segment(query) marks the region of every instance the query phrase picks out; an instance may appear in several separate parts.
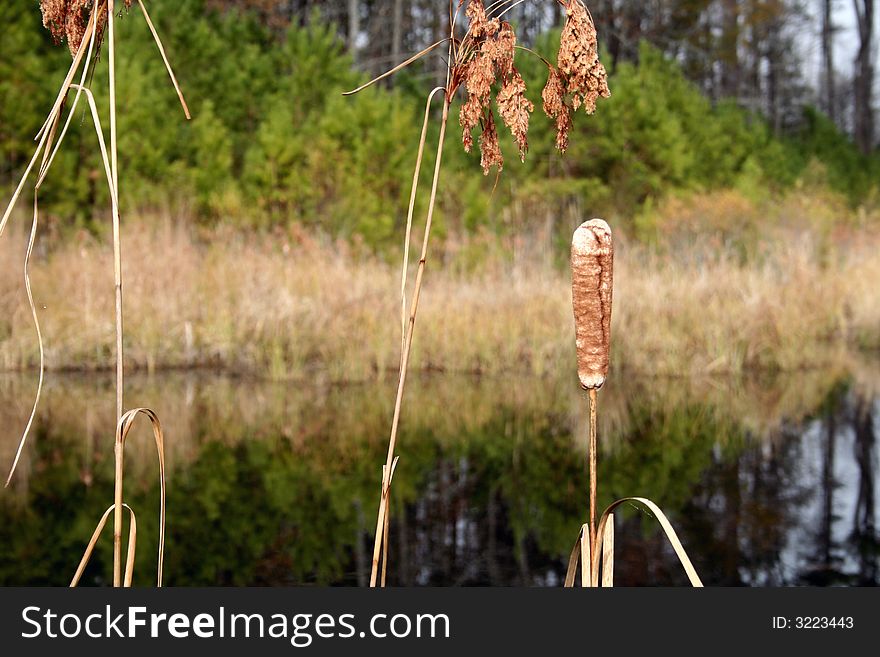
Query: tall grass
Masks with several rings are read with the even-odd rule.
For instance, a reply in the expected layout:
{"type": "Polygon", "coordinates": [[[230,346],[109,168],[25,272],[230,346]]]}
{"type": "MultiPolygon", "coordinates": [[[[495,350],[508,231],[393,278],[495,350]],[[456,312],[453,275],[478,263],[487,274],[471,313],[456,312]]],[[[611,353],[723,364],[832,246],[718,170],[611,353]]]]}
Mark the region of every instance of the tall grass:
{"type": "MultiPolygon", "coordinates": [[[[126,367],[137,369],[216,367],[267,378],[353,381],[392,377],[399,364],[399,333],[392,318],[399,317],[400,274],[395,266],[344,243],[334,243],[293,230],[259,237],[221,229],[200,234],[183,219],[153,216],[129,217],[123,240],[128,257],[124,264],[128,292],[139,301],[126,326],[126,367]]],[[[753,369],[784,371],[840,365],[864,350],[880,349],[880,235],[869,229],[838,228],[830,236],[803,228],[767,233],[754,249],[762,255],[745,261],[734,248],[667,251],[618,238],[612,371],[677,376],[736,373],[753,369]]],[[[478,265],[457,255],[470,249],[462,239],[447,251],[437,250],[438,269],[425,283],[419,339],[413,346],[413,369],[493,374],[515,372],[541,375],[571,370],[574,355],[569,274],[540,257],[509,258],[493,246],[478,265]]],[[[113,300],[103,280],[113,261],[110,242],[82,233],[53,243],[50,238],[35,251],[32,274],[34,295],[41,310],[48,370],[114,368],[113,300]]],[[[19,244],[28,238],[22,228],[0,244],[0,369],[13,370],[37,367],[39,355],[20,279],[19,244]]],[[[532,236],[518,236],[510,241],[533,241],[532,236]]],[[[474,250],[483,250],[483,241],[473,240],[474,250]]]]}

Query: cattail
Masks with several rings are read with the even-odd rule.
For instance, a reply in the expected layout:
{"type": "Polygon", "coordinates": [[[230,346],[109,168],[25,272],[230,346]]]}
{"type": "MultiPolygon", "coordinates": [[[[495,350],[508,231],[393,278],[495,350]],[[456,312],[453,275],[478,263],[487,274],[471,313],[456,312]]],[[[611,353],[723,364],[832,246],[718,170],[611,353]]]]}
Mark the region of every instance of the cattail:
{"type": "Polygon", "coordinates": [[[594,219],[581,225],[574,233],[571,255],[573,305],[575,320],[579,379],[584,389],[599,389],[604,383],[608,373],[610,354],[610,339],[613,281],[613,246],[611,229],[606,222],[600,219],[594,219]]]}

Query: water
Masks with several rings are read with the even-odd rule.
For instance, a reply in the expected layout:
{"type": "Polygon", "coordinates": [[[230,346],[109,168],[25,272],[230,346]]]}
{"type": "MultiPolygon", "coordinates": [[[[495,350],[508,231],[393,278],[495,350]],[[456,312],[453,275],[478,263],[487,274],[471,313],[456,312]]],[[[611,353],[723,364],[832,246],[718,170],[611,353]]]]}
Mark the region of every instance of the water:
{"type": "MultiPolygon", "coordinates": [[[[875,585],[880,583],[877,503],[880,367],[863,366],[854,371],[808,373],[785,379],[719,379],[665,381],[618,376],[600,394],[599,499],[603,507],[620,496],[650,497],[666,511],[706,585],[875,585]]],[[[165,573],[169,585],[364,585],[368,580],[373,531],[394,392],[394,381],[317,389],[305,383],[277,384],[200,373],[131,377],[125,404],[154,407],[167,429],[168,525],[165,573]]],[[[480,379],[445,376],[414,377],[408,390],[398,449],[401,461],[394,477],[389,585],[561,585],[569,553],[587,513],[586,404],[573,379],[480,379]]],[[[113,388],[107,376],[51,374],[33,435],[12,488],[0,493],[0,585],[67,585],[97,520],[113,499],[113,388]]],[[[616,519],[616,582],[621,585],[687,585],[687,579],[651,516],[628,507],[616,519]]],[[[154,581],[158,498],[156,458],[147,426],[133,430],[126,454],[126,498],[138,515],[137,585],[154,581]]],[[[33,375],[0,376],[0,463],[9,464],[33,394],[33,375]]],[[[113,568],[109,533],[99,544],[82,584],[106,584],[113,568]]]]}

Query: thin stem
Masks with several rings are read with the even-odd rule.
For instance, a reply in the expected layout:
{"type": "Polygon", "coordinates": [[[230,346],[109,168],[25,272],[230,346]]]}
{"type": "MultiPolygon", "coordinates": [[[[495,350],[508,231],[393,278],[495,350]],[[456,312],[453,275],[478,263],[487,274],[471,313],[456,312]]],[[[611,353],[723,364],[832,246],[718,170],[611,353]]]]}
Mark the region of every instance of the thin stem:
{"type": "MultiPolygon", "coordinates": [[[[122,586],[121,569],[121,534],[123,502],[123,478],[124,474],[123,457],[123,439],[117,438],[114,449],[115,464],[114,497],[114,587],[122,586]]],[[[118,246],[118,193],[113,180],[112,165],[108,157],[96,103],[90,90],[82,87],[78,87],[85,94],[91,110],[110,192],[112,209],[114,220],[114,243],[118,246]]],[[[120,268],[117,268],[117,323],[117,345],[119,350],[121,341],[121,287],[120,268]]],[[[161,494],[162,504],[162,533],[160,537],[159,584],[161,586],[162,553],[164,537],[164,480],[161,494]]],[[[118,375],[117,404],[121,403],[120,395],[122,382],[121,373],[117,370],[118,375]]],[[[125,586],[130,584],[131,565],[127,562],[125,586]]],[[[130,541],[129,548],[129,563],[133,556],[134,548],[130,541]]],[[[160,471],[164,474],[164,463],[160,467],[160,471]]],[[[160,460],[164,461],[164,457],[160,455],[160,460]]]]}
{"type": "Polygon", "coordinates": [[[114,446],[114,566],[114,587],[121,587],[121,576],[121,535],[123,500],[124,462],[124,445],[117,441],[114,446]]]}
{"type": "MultiPolygon", "coordinates": [[[[34,201],[33,220],[24,263],[24,275],[26,292],[37,336],[39,353],[39,372],[37,388],[31,412],[19,442],[5,485],[8,487],[19,462],[28,436],[34,420],[41,396],[45,373],[45,354],[41,329],[31,288],[29,266],[35,242],[39,216],[38,195],[43,183],[66,134],[80,96],[78,90],[68,117],[53,149],[53,143],[66,98],[67,90],[73,86],[68,78],[63,85],[65,89],[60,103],[51,114],[53,120],[48,131],[44,131],[30,165],[25,173],[0,225],[1,234],[17,198],[38,156],[42,151],[43,157],[34,189],[34,201]]],[[[88,48],[86,63],[83,67],[81,81],[85,80],[96,35],[96,22],[90,19],[88,41],[85,37],[78,50],[77,62],[82,61],[82,53],[88,48]]]]}
{"type": "Polygon", "coordinates": [[[548,60],[532,49],[524,46],[519,45],[515,45],[514,48],[520,50],[527,52],[537,57],[551,69],[554,67],[548,60]]]}
{"type": "MultiPolygon", "coordinates": [[[[67,90],[81,62],[86,49],[85,37],[77,50],[67,74],[54,103],[47,117],[34,138],[35,142],[41,140],[59,108],[67,92],[67,90]]],[[[85,35],[97,25],[97,15],[104,2],[93,5],[89,20],[86,26],[85,35]]]]}
{"type": "Polygon", "coordinates": [[[414,172],[410,199],[408,208],[401,279],[401,359],[406,340],[406,285],[409,262],[409,256],[412,225],[419,178],[424,155],[424,150],[426,142],[428,124],[430,116],[430,107],[437,92],[446,90],[442,87],[437,87],[428,96],[416,163],[414,172]]]}
{"type": "Polygon", "coordinates": [[[495,16],[497,18],[501,17],[517,6],[525,2],[527,0],[518,0],[506,8],[495,16]]]}
{"type": "Polygon", "coordinates": [[[377,580],[379,558],[381,553],[384,531],[385,517],[388,511],[388,499],[391,475],[407,373],[413,338],[414,329],[420,298],[423,278],[427,260],[427,255],[439,181],[445,137],[451,100],[445,96],[433,178],[422,249],[417,272],[406,337],[400,368],[400,373],[386,463],[383,473],[382,495],[380,501],[375,538],[370,586],[375,588],[377,580]]]}
{"type": "Polygon", "coordinates": [[[389,500],[386,504],[386,510],[384,522],[383,537],[382,539],[383,543],[382,564],[381,575],[381,586],[383,589],[386,585],[387,565],[388,561],[389,543],[390,508],[387,507],[390,503],[390,497],[389,500]]]}
{"type": "MultiPolygon", "coordinates": [[[[114,587],[122,586],[121,569],[121,532],[123,501],[122,493],[123,467],[122,452],[118,444],[115,449],[114,522],[114,587]]],[[[113,180],[112,167],[112,162],[108,155],[96,103],[90,90],[78,85],[70,85],[79,89],[86,95],[92,114],[110,192],[112,211],[114,218],[114,244],[118,245],[117,233],[118,225],[118,194],[113,180]]],[[[116,287],[117,311],[117,350],[121,341],[121,283],[116,287]]],[[[117,403],[120,404],[120,394],[121,388],[117,387],[117,403]]],[[[117,386],[121,386],[121,379],[117,368],[117,386]]],[[[121,282],[119,276],[120,268],[117,268],[117,281],[121,282]]]]}
{"type": "MultiPolygon", "coordinates": [[[[116,339],[116,414],[117,420],[121,419],[124,407],[123,400],[124,372],[123,358],[122,263],[119,208],[117,202],[113,210],[113,228],[115,301],[116,339]]],[[[114,190],[118,201],[118,167],[115,56],[115,0],[108,0],[108,49],[111,175],[114,190]]],[[[122,518],[122,460],[120,451],[117,447],[116,454],[114,528],[114,587],[121,587],[121,540],[122,518]]]]}
{"type": "Polygon", "coordinates": [[[455,6],[454,0],[450,0],[449,6],[450,20],[450,37],[451,41],[450,48],[450,63],[456,61],[457,51],[457,44],[455,38],[454,38],[456,26],[460,13],[462,5],[455,6]]]}
{"type": "MultiPolygon", "coordinates": [[[[86,40],[83,39],[64,80],[51,110],[45,122],[35,138],[39,142],[34,154],[19,182],[0,221],[0,235],[2,235],[16,203],[32,170],[45,146],[48,136],[48,128],[54,123],[63,103],[74,76],[87,50],[86,40]]],[[[95,5],[86,28],[87,32],[95,28],[98,8],[95,5]]]]}
{"type": "Polygon", "coordinates": [[[589,528],[591,551],[593,558],[598,558],[595,548],[596,542],[596,508],[597,486],[597,393],[596,389],[589,389],[589,396],[590,417],[589,440],[589,528]]]}
{"type": "Polygon", "coordinates": [[[147,24],[151,32],[170,78],[175,89],[184,112],[187,119],[191,120],[191,115],[183,94],[179,86],[176,78],[165,52],[163,45],[144,4],[141,0],[137,0],[147,24]]]}
{"type": "Polygon", "coordinates": [[[429,46],[398,65],[366,83],[353,90],[343,93],[344,97],[356,94],[365,89],[405,68],[429,53],[437,47],[450,40],[449,38],[445,38],[429,46]]]}

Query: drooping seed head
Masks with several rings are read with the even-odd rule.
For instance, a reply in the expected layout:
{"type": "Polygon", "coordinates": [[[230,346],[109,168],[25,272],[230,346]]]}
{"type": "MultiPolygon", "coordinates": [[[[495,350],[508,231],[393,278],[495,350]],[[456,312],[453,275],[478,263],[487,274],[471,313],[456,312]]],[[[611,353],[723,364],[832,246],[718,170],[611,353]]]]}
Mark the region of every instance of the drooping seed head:
{"type": "Polygon", "coordinates": [[[610,340],[613,282],[613,245],[611,229],[606,222],[600,219],[594,219],[581,225],[574,233],[571,253],[573,306],[575,322],[579,380],[584,389],[598,389],[604,384],[608,373],[610,358],[610,340]]]}
{"type": "Polygon", "coordinates": [[[556,67],[549,64],[549,76],[542,95],[545,113],[556,122],[556,146],[563,154],[568,146],[573,113],[581,107],[589,114],[594,114],[598,98],[609,98],[611,93],[608,87],[607,72],[599,59],[598,40],[595,24],[583,0],[561,0],[566,10],[566,21],[562,32],[556,67]]]}
{"type": "Polygon", "coordinates": [[[599,58],[596,28],[589,12],[581,0],[566,0],[565,4],[567,16],[561,37],[561,42],[557,60],[558,68],[566,77],[567,85],[566,91],[570,96],[575,110],[582,106],[589,115],[596,111],[596,101],[601,97],[606,98],[610,97],[607,81],[607,72],[599,58]]]}
{"type": "MultiPolygon", "coordinates": [[[[43,18],[43,24],[50,32],[56,44],[60,44],[65,38],[72,56],[79,50],[86,33],[91,14],[95,7],[96,0],[40,0],[40,6],[43,18]]],[[[103,3],[98,6],[98,15],[96,19],[96,46],[101,43],[107,19],[107,4],[103,3]]],[[[131,6],[132,0],[118,0],[117,9],[123,5],[128,10],[131,6]]]]}

